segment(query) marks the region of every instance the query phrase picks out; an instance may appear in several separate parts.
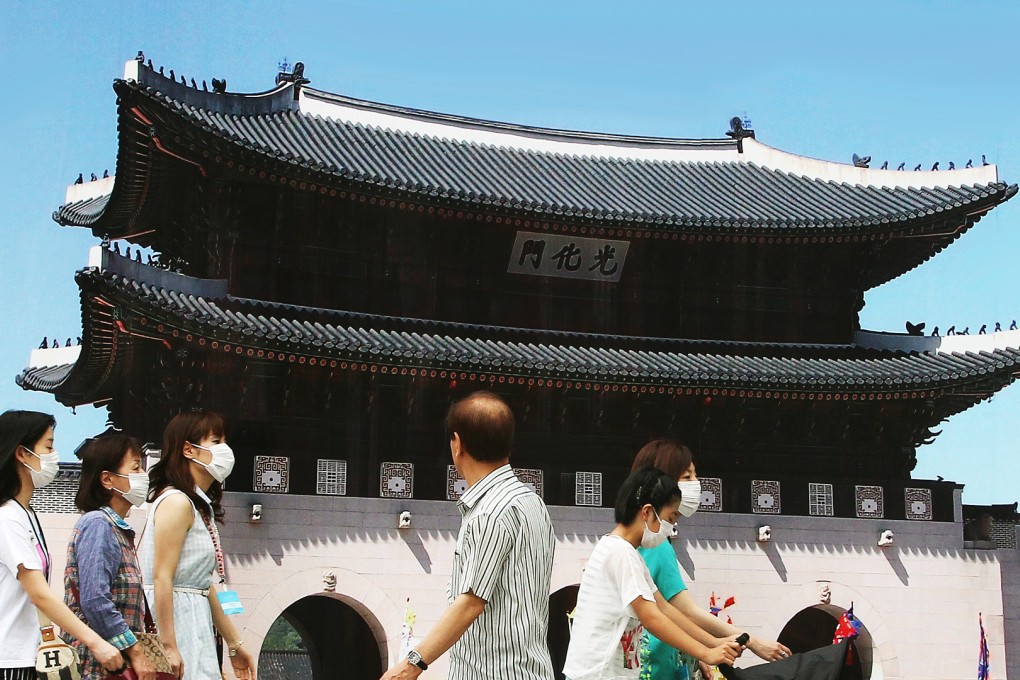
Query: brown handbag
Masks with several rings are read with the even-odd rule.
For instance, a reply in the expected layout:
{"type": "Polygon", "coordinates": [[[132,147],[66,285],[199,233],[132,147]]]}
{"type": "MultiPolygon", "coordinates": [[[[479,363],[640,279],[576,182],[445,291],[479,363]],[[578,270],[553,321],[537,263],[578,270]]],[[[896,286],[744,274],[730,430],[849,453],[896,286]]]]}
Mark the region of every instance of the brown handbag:
{"type": "MultiPolygon", "coordinates": [[[[153,666],[156,673],[156,680],[177,680],[177,676],[173,671],[162,642],[158,634],[145,597],[143,596],[143,607],[145,632],[133,632],[137,641],[136,644],[153,666]]],[[[106,680],[138,680],[138,676],[135,670],[126,666],[123,671],[106,675],[106,680]]],[[[70,591],[80,611],[81,609],[77,585],[72,582],[70,586],[70,591]]]]}

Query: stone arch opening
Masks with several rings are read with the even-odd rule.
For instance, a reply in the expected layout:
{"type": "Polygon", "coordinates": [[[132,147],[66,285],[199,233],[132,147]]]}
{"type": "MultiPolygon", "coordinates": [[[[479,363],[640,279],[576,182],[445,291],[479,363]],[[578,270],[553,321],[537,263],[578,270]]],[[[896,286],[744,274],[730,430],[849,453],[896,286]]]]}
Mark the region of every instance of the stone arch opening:
{"type": "Polygon", "coordinates": [[[264,680],[333,680],[341,675],[347,680],[376,680],[384,673],[385,641],[377,639],[376,632],[381,627],[371,614],[361,606],[340,596],[323,593],[303,597],[289,605],[277,618],[286,621],[301,638],[296,650],[277,650],[267,648],[268,638],[264,640],[259,659],[258,677],[264,680]],[[371,653],[379,648],[383,654],[371,653]]]}
{"type": "Polygon", "coordinates": [[[550,595],[549,608],[549,622],[547,639],[556,680],[564,680],[561,670],[564,665],[570,638],[570,629],[568,615],[576,607],[579,585],[574,584],[564,587],[550,595]]]}
{"type": "MultiPolygon", "coordinates": [[[[823,647],[831,644],[840,618],[846,610],[837,606],[818,604],[801,610],[787,622],[777,640],[789,648],[795,653],[802,653],[823,647]]],[[[884,676],[880,665],[874,658],[874,646],[872,637],[863,621],[859,637],[851,643],[852,660],[844,670],[840,680],[881,680],[884,676]]]]}

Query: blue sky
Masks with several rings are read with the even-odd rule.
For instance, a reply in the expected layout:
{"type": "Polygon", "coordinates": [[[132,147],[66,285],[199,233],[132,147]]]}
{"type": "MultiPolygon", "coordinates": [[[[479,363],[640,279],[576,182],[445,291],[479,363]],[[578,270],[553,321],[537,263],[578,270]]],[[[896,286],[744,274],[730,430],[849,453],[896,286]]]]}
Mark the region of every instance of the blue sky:
{"type": "MultiPolygon", "coordinates": [[[[699,3],[673,2],[390,2],[361,2],[3,3],[0,7],[0,46],[8,82],[0,96],[0,130],[3,136],[0,191],[6,245],[0,256],[0,316],[7,328],[0,338],[0,408],[30,408],[53,412],[59,420],[57,444],[68,456],[82,438],[102,429],[106,412],[83,406],[75,416],[48,396],[23,392],[12,382],[43,335],[64,339],[80,335],[80,310],[73,276],[96,241],[86,230],[60,228],[49,218],[77,174],[115,169],[116,106],[111,84],[139,48],[157,63],[197,80],[226,77],[231,91],[261,91],[271,87],[279,61],[303,61],[314,87],[357,97],[464,115],[552,127],[678,137],[720,137],[733,114],[750,116],[761,142],[792,152],[846,163],[854,152],[896,165],[964,163],[985,153],[1007,182],[1020,182],[1018,123],[1020,51],[1015,48],[1020,2],[699,3]]],[[[935,260],[867,294],[862,320],[866,329],[902,331],[906,319],[942,326],[977,326],[1019,318],[1020,198],[997,209],[935,260]]],[[[946,423],[937,442],[920,450],[917,477],[943,476],[966,484],[965,503],[999,503],[1017,500],[1020,387],[1012,387],[946,423]]]]}

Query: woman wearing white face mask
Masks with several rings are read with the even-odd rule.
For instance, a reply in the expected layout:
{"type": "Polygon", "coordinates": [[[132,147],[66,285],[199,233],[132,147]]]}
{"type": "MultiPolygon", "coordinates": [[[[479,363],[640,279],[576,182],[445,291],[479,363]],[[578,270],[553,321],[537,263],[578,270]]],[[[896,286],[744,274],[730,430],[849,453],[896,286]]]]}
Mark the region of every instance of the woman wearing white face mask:
{"type": "Polygon", "coordinates": [[[221,415],[205,412],[193,412],[176,415],[165,428],[161,460],[151,468],[149,500],[152,504],[140,544],[139,553],[146,595],[167,654],[176,673],[191,680],[220,680],[221,674],[215,645],[215,631],[219,632],[226,644],[235,675],[241,680],[255,678],[254,662],[232,622],[222,611],[213,581],[224,578],[223,557],[215,521],[223,519],[220,504],[224,481],[233,469],[234,457],[225,440],[225,424],[221,415]]]}
{"type": "MultiPolygon", "coordinates": [[[[99,437],[89,442],[81,454],[82,464],[81,478],[75,502],[82,515],[75,527],[68,545],[68,557],[65,572],[65,603],[86,623],[91,626],[119,650],[141,680],[153,680],[155,673],[152,664],[142,650],[134,633],[145,631],[144,620],[145,604],[140,570],[135,550],[135,531],[124,521],[131,509],[145,503],[150,481],[142,466],[140,441],[128,436],[112,434],[99,437]]],[[[82,661],[83,679],[96,680],[106,677],[106,671],[83,645],[69,638],[68,643],[76,648],[82,661]]]]}
{"type": "MultiPolygon", "coordinates": [[[[698,606],[688,592],[680,572],[675,550],[668,541],[656,547],[638,549],[657,587],[667,601],[702,629],[715,636],[728,637],[739,635],[742,631],[698,606]]],[[[661,438],[650,441],[638,452],[633,463],[632,471],[652,464],[676,481],[681,494],[680,513],[686,517],[693,515],[700,505],[701,489],[697,476],[692,451],[673,439],[661,438]]],[[[644,677],[654,680],[688,680],[695,666],[696,660],[675,650],[646,631],[642,644],[641,657],[644,677]]],[[[791,650],[776,641],[753,636],[748,641],[747,647],[760,658],[771,661],[789,656],[791,650]]]]}
{"type": "Polygon", "coordinates": [[[640,640],[644,629],[651,631],[668,644],[710,664],[731,663],[739,656],[741,648],[736,642],[714,638],[693,624],[661,596],[636,549],[640,546],[653,547],[663,544],[672,533],[674,524],[680,515],[680,492],[674,479],[650,465],[634,471],[624,482],[617,497],[615,510],[616,528],[598,542],[584,570],[573,615],[570,641],[563,673],[570,680],[596,680],[638,677],[640,670],[640,640]]]}
{"type": "Polygon", "coordinates": [[[50,415],[29,411],[8,411],[0,415],[0,677],[4,680],[32,680],[36,677],[34,668],[40,640],[40,613],[83,644],[100,665],[112,672],[124,666],[120,651],[83,623],[49,588],[50,557],[41,525],[29,503],[34,491],[52,482],[58,471],[58,456],[53,449],[55,420],[50,415]]]}

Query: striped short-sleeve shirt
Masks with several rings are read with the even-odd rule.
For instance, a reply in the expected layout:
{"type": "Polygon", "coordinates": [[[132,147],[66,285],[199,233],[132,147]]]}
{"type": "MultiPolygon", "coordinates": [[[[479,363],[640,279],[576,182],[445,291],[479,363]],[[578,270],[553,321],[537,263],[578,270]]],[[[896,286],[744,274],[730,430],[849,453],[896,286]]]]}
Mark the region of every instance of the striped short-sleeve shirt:
{"type": "Polygon", "coordinates": [[[463,519],[457,542],[449,593],[451,601],[461,594],[471,592],[486,601],[485,609],[451,650],[450,680],[486,679],[513,680],[551,680],[554,676],[547,641],[549,593],[554,552],[554,536],[549,514],[541,498],[516,478],[510,466],[506,465],[492,472],[474,485],[463,495],[458,505],[463,519]]]}

